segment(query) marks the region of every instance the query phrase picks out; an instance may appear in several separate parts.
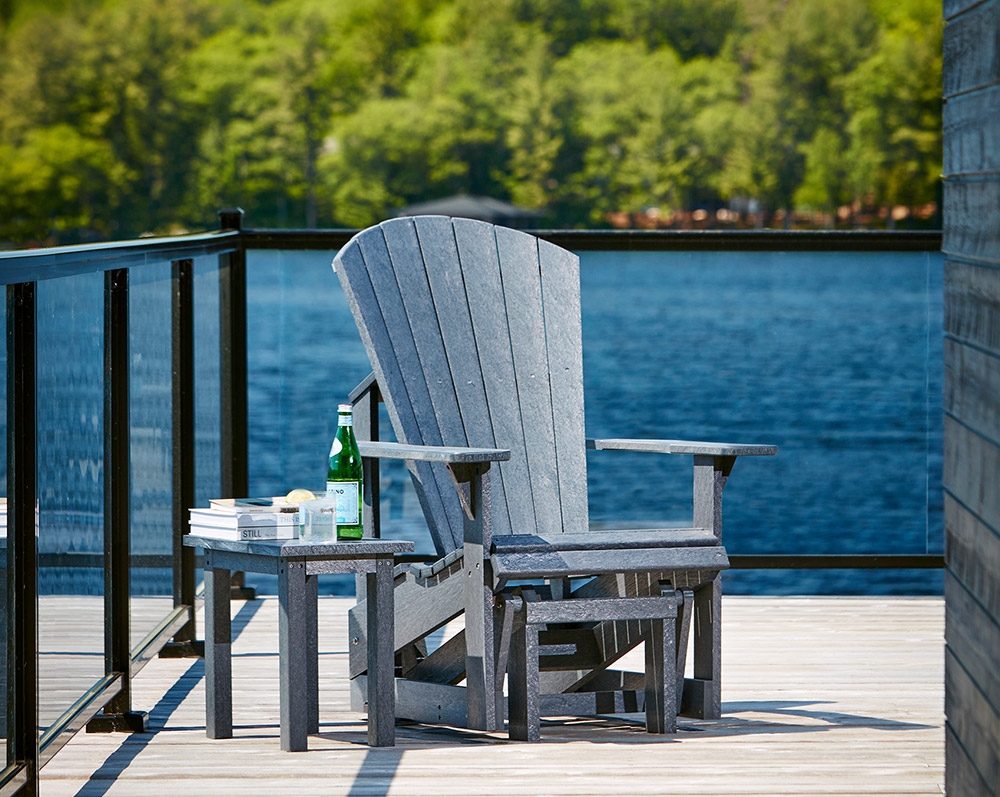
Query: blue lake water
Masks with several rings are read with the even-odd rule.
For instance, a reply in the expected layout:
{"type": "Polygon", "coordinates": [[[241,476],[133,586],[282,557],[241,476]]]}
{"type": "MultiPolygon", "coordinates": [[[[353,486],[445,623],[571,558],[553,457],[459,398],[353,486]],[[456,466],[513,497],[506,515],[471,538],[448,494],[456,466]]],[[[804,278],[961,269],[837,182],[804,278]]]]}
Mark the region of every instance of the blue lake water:
{"type": "MultiPolygon", "coordinates": [[[[587,253],[581,256],[587,434],[600,437],[656,437],[777,444],[778,457],[738,460],[727,487],[724,505],[725,542],[730,553],[940,553],[943,547],[941,479],[942,405],[942,257],[935,253],[587,253]]],[[[250,492],[276,495],[296,486],[321,488],[338,405],[368,373],[368,363],[330,262],[333,253],[253,252],[248,261],[250,492]]],[[[101,275],[39,284],[39,547],[44,555],[103,551],[101,275]]],[[[169,554],[170,496],[170,271],[167,264],[133,272],[131,279],[133,553],[169,554]]],[[[592,451],[588,456],[591,520],[597,526],[691,522],[691,458],[592,451]]],[[[218,494],[218,285],[212,260],[196,261],[196,339],[197,489],[199,504],[218,494]]],[[[934,571],[828,571],[729,571],[724,578],[727,592],[927,594],[942,591],[942,574],[934,571]]],[[[387,535],[412,539],[421,553],[433,550],[403,468],[393,466],[382,473],[387,535]]],[[[44,592],[100,592],[100,570],[44,566],[39,577],[44,592]]],[[[145,569],[132,579],[135,592],[170,594],[169,575],[145,569]]],[[[326,591],[350,591],[351,580],[330,579],[326,591]]]]}

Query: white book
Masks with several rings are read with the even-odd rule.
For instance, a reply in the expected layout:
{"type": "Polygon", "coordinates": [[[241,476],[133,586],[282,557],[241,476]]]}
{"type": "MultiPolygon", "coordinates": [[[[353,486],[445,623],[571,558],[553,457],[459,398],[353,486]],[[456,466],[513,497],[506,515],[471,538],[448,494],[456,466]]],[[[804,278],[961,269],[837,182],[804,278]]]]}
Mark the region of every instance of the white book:
{"type": "Polygon", "coordinates": [[[299,526],[271,526],[238,528],[228,529],[210,526],[202,526],[191,524],[190,531],[192,535],[197,536],[237,541],[251,541],[273,539],[298,539],[299,526]]]}
{"type": "Polygon", "coordinates": [[[293,513],[298,511],[298,502],[287,502],[284,496],[275,497],[223,498],[210,499],[210,509],[231,514],[256,513],[293,513]]]}
{"type": "Polygon", "coordinates": [[[208,526],[226,529],[276,527],[293,527],[298,528],[300,521],[299,512],[228,512],[207,508],[191,508],[189,512],[189,520],[192,525],[208,526]]]}

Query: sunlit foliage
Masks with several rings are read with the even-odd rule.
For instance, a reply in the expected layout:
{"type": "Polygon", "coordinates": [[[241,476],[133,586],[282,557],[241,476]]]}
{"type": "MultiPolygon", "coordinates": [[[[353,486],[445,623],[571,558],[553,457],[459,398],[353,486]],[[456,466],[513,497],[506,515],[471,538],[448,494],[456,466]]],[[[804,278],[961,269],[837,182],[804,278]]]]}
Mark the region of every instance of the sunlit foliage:
{"type": "Polygon", "coordinates": [[[0,243],[64,242],[213,227],[219,207],[242,206],[252,226],[360,226],[385,218],[404,205],[460,192],[493,196],[541,212],[540,223],[553,226],[662,225],[704,210],[756,207],[755,225],[788,224],[795,209],[831,224],[894,223],[935,202],[941,166],[941,12],[932,0],[274,0],[0,0],[0,243]]]}

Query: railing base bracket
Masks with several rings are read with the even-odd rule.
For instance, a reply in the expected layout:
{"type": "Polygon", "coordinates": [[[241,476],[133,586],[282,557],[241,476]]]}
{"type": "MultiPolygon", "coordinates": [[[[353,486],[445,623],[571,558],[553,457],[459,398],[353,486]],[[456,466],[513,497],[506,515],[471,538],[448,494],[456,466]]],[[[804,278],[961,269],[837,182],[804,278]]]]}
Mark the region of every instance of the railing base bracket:
{"type": "Polygon", "coordinates": [[[175,659],[178,658],[203,658],[205,649],[204,640],[193,640],[195,641],[175,642],[168,642],[161,649],[158,654],[159,658],[175,659]]]}
{"type": "Polygon", "coordinates": [[[105,733],[116,732],[139,733],[146,732],[148,728],[148,712],[128,712],[121,714],[105,714],[97,715],[86,724],[86,733],[105,733]]]}

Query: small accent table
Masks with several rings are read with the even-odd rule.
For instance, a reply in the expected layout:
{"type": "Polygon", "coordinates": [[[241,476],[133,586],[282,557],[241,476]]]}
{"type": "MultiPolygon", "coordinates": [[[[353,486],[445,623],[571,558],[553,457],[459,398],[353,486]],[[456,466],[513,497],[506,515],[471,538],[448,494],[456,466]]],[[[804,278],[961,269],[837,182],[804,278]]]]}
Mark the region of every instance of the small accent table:
{"type": "Polygon", "coordinates": [[[204,549],[205,617],[206,733],[209,738],[230,738],[232,734],[232,670],[231,653],[230,574],[233,570],[278,575],[279,611],[280,704],[280,747],[287,752],[308,750],[308,734],[319,732],[318,669],[317,574],[365,574],[368,626],[367,632],[369,672],[368,743],[372,746],[394,746],[395,705],[394,664],[393,554],[413,551],[413,544],[407,541],[369,539],[324,543],[296,540],[241,542],[187,534],[183,544],[204,549]]]}

